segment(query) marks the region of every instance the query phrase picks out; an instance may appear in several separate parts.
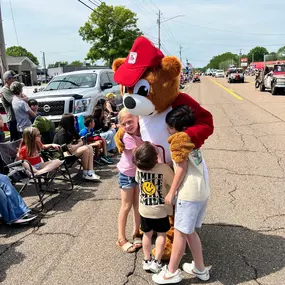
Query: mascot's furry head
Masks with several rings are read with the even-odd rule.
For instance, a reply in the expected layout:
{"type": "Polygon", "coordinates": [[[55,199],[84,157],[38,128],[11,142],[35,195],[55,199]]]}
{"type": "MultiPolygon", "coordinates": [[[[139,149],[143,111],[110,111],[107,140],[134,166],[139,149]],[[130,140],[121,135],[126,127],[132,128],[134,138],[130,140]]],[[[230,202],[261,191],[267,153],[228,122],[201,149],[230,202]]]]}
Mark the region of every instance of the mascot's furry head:
{"type": "Polygon", "coordinates": [[[158,49],[146,38],[142,36],[136,39],[127,58],[119,58],[115,60],[112,67],[115,73],[114,80],[126,88],[128,94],[123,94],[124,96],[123,103],[130,113],[140,116],[151,116],[164,111],[174,102],[179,93],[179,77],[181,70],[181,65],[179,60],[173,56],[164,56],[162,52],[158,49]]]}

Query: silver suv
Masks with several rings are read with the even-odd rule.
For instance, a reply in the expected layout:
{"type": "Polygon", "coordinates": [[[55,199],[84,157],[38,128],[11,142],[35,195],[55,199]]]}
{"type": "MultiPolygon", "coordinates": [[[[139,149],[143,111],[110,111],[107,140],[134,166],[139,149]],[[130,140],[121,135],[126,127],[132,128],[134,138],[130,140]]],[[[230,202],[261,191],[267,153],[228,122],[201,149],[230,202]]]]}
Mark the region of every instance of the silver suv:
{"type": "Polygon", "coordinates": [[[120,95],[120,86],[113,80],[114,75],[112,69],[94,69],[90,70],[85,70],[66,73],[54,77],[49,83],[41,92],[35,93],[29,97],[37,100],[39,104],[39,111],[42,115],[55,122],[59,121],[64,113],[72,113],[77,116],[83,115],[84,116],[92,115],[95,107],[100,99],[104,99],[105,95],[109,92],[115,93],[117,95],[117,103],[118,105],[122,104],[122,98],[120,95]]]}

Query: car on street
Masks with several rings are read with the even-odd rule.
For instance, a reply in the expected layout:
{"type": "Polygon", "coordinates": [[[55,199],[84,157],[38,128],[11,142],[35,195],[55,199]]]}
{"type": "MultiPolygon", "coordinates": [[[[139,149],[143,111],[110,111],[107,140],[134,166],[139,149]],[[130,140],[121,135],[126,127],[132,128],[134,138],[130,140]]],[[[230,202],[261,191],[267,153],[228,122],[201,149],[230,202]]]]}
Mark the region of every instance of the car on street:
{"type": "Polygon", "coordinates": [[[217,70],[215,74],[215,77],[218,78],[224,78],[225,76],[225,74],[223,70],[217,70]]]}
{"type": "Polygon", "coordinates": [[[244,70],[241,68],[232,68],[228,70],[228,83],[233,83],[235,82],[244,83],[244,70]]]}
{"type": "Polygon", "coordinates": [[[275,64],[272,70],[271,71],[264,75],[264,71],[259,78],[260,81],[258,82],[260,90],[261,91],[265,91],[265,89],[270,90],[272,94],[272,95],[276,95],[280,93],[285,95],[285,64],[275,64]]]}
{"type": "Polygon", "coordinates": [[[200,82],[200,77],[199,73],[195,73],[193,78],[193,82],[200,82]]]}
{"type": "Polygon", "coordinates": [[[91,69],[89,70],[83,70],[66,73],[55,76],[43,90],[33,94],[29,97],[37,100],[39,104],[39,112],[54,122],[59,122],[63,114],[67,113],[71,113],[77,116],[84,116],[93,115],[95,107],[100,99],[104,99],[106,94],[110,92],[117,95],[116,99],[119,106],[122,106],[122,97],[120,94],[120,87],[114,80],[114,72],[110,69],[91,69]]]}

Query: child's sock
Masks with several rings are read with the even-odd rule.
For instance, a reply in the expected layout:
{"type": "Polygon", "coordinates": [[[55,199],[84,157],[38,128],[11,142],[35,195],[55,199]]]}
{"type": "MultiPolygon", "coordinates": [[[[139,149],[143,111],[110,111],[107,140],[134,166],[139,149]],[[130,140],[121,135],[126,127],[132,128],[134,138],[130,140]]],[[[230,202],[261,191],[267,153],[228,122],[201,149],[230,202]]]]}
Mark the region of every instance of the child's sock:
{"type": "Polygon", "coordinates": [[[87,170],[83,170],[83,175],[87,175],[88,173],[88,171],[87,170]]]}
{"type": "Polygon", "coordinates": [[[88,169],[87,174],[90,175],[94,174],[94,170],[89,170],[88,169]]]}

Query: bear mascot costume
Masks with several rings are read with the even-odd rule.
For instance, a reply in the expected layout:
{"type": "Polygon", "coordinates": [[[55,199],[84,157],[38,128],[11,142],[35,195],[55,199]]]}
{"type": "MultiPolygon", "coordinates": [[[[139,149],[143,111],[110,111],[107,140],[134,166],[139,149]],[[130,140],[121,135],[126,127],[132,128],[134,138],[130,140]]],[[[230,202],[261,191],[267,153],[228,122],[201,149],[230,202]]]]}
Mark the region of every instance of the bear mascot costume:
{"type": "MultiPolygon", "coordinates": [[[[188,95],[179,91],[181,67],[182,68],[180,61],[176,57],[170,56],[164,56],[162,52],[157,48],[147,38],[140,36],[135,41],[126,59],[124,58],[118,58],[113,62],[114,80],[121,85],[121,92],[123,96],[123,103],[128,112],[133,114],[139,116],[139,121],[141,136],[144,141],[149,141],[163,149],[164,157],[166,163],[171,163],[172,159],[176,162],[181,162],[187,157],[195,144],[195,148],[200,148],[204,142],[213,132],[213,119],[211,113],[204,109],[193,99],[188,95]],[[195,116],[195,124],[172,137],[171,141],[168,142],[169,135],[165,121],[166,114],[178,105],[187,105],[193,109],[195,116]]],[[[170,217],[171,228],[167,233],[166,243],[162,260],[170,260],[174,230],[173,226],[174,220],[170,217]]],[[[118,149],[121,153],[124,148],[121,139],[124,133],[120,129],[115,138],[118,149]]]]}

